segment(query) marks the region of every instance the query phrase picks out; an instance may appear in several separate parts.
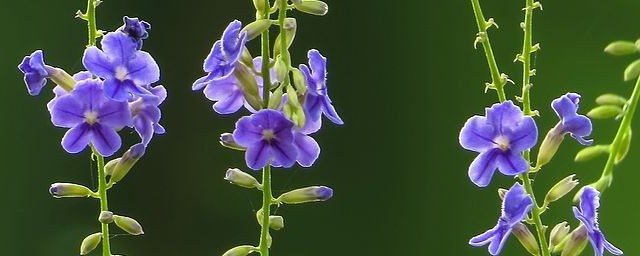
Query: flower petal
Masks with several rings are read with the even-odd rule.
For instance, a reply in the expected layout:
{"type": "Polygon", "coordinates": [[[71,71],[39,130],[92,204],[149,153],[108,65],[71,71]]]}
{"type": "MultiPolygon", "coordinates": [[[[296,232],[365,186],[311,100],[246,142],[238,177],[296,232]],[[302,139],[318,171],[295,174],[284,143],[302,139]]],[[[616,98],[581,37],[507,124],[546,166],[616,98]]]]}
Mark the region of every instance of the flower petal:
{"type": "Polygon", "coordinates": [[[257,142],[262,140],[262,130],[254,125],[251,120],[253,119],[249,116],[246,116],[239,119],[236,124],[236,128],[233,133],[233,137],[236,143],[242,146],[247,147],[256,143],[257,142]]]}
{"type": "Polygon", "coordinates": [[[136,131],[139,135],[142,140],[142,141],[145,146],[148,145],[152,138],[154,133],[153,124],[146,116],[142,115],[134,119],[134,120],[133,124],[136,131]]]}
{"type": "Polygon", "coordinates": [[[231,114],[236,112],[244,105],[245,101],[242,92],[238,90],[234,92],[226,98],[220,100],[216,102],[213,106],[214,111],[220,114],[231,114]]]}
{"type": "Polygon", "coordinates": [[[92,125],[92,134],[91,141],[94,146],[99,153],[104,157],[108,157],[112,155],[120,148],[122,143],[121,139],[117,133],[114,129],[105,125],[97,124],[92,125]]]}
{"type": "Polygon", "coordinates": [[[485,187],[489,184],[494,173],[497,167],[497,163],[496,160],[499,154],[499,149],[495,149],[483,152],[478,155],[471,164],[469,168],[469,176],[472,182],[480,187],[485,187]]]}
{"type": "Polygon", "coordinates": [[[276,165],[286,168],[292,167],[295,163],[297,159],[298,153],[297,148],[291,143],[287,143],[275,142],[270,145],[271,151],[273,155],[273,160],[276,165]]]}
{"type": "Polygon", "coordinates": [[[486,245],[492,241],[494,236],[495,235],[498,228],[498,226],[486,231],[485,232],[470,239],[469,244],[469,245],[477,247],[486,245]]]}
{"type": "Polygon", "coordinates": [[[81,103],[79,102],[72,96],[66,95],[68,96],[63,96],[55,100],[51,109],[51,120],[54,125],[58,127],[71,128],[76,126],[84,121],[84,111],[81,103]]]}
{"type": "Polygon", "coordinates": [[[322,101],[322,96],[314,95],[310,93],[308,93],[305,100],[303,108],[305,109],[307,114],[308,114],[307,119],[310,120],[317,120],[321,119],[322,109],[323,104],[322,101]]]}
{"type": "Polygon", "coordinates": [[[320,147],[318,143],[311,137],[307,135],[297,132],[294,136],[294,144],[297,148],[298,152],[297,161],[301,166],[306,167],[311,167],[319,156],[320,152],[320,147]]]}
{"type": "Polygon", "coordinates": [[[81,152],[89,143],[91,136],[91,128],[87,123],[82,123],[68,130],[64,136],[61,143],[64,149],[68,152],[73,154],[81,152]]]}
{"type": "Polygon", "coordinates": [[[323,102],[323,111],[325,115],[330,120],[334,123],[340,125],[344,124],[343,120],[340,118],[334,107],[331,103],[330,99],[326,96],[325,95],[323,102]]]}
{"type": "Polygon", "coordinates": [[[612,254],[615,255],[623,255],[623,253],[620,249],[616,247],[608,241],[605,238],[604,243],[604,248],[612,254]]]}
{"type": "Polygon", "coordinates": [[[106,79],[114,77],[115,73],[115,69],[111,62],[111,61],[103,51],[94,46],[93,46],[86,49],[82,61],[85,68],[93,74],[99,77],[106,79]]]}
{"type": "Polygon", "coordinates": [[[531,196],[527,194],[524,188],[520,183],[515,183],[509,190],[505,195],[502,208],[502,216],[505,217],[509,225],[513,225],[522,221],[527,215],[531,210],[534,205],[531,196]]]}
{"type": "Polygon", "coordinates": [[[587,140],[582,137],[591,135],[592,129],[592,124],[590,119],[582,115],[578,115],[574,117],[569,119],[564,119],[562,123],[565,131],[570,133],[572,137],[579,141],[582,145],[590,145],[594,140],[587,140]]]}
{"type": "Polygon", "coordinates": [[[522,119],[520,123],[516,126],[510,129],[503,131],[509,134],[510,144],[510,149],[517,152],[521,152],[529,149],[533,147],[537,144],[538,136],[538,130],[535,122],[533,118],[527,116],[522,119]]]}
{"type": "Polygon", "coordinates": [[[114,64],[118,64],[117,65],[126,63],[138,50],[138,44],[133,40],[126,34],[122,32],[118,31],[119,32],[111,32],[106,34],[101,41],[101,45],[104,52],[114,64]]]}
{"type": "Polygon", "coordinates": [[[142,86],[151,84],[157,82],[160,78],[160,70],[158,65],[154,59],[149,53],[142,51],[137,51],[127,62],[127,67],[128,73],[127,77],[132,80],[138,86],[142,86]]]}
{"type": "Polygon", "coordinates": [[[493,239],[490,244],[488,249],[490,254],[493,255],[498,255],[501,251],[506,243],[507,240],[512,230],[504,227],[501,227],[497,229],[493,239]]]}
{"type": "Polygon", "coordinates": [[[265,166],[268,162],[271,157],[271,151],[270,147],[265,141],[260,141],[247,148],[245,155],[245,159],[248,167],[254,170],[259,170],[265,166]]]}
{"type": "Polygon", "coordinates": [[[109,78],[104,81],[104,92],[106,96],[110,99],[123,102],[128,100],[131,98],[130,89],[136,87],[132,80],[126,80],[122,81],[114,78],[109,78]]]}
{"type": "Polygon", "coordinates": [[[131,124],[131,113],[129,109],[128,103],[124,102],[109,101],[104,103],[99,111],[98,120],[99,118],[99,123],[107,126],[113,128],[119,128],[127,126],[131,124]]]}
{"type": "Polygon", "coordinates": [[[481,152],[485,151],[489,149],[495,148],[496,144],[493,140],[497,135],[495,130],[493,126],[487,124],[487,118],[480,116],[474,116],[469,118],[460,132],[459,137],[459,141],[461,146],[466,149],[477,152],[481,152]]]}
{"type": "Polygon", "coordinates": [[[551,105],[558,117],[562,119],[569,118],[577,114],[578,106],[580,95],[573,93],[568,93],[552,101],[551,105]]]}
{"type": "Polygon", "coordinates": [[[580,210],[583,216],[588,220],[593,223],[595,223],[597,219],[597,210],[600,205],[599,200],[600,200],[599,196],[600,192],[593,188],[588,186],[584,188],[580,198],[580,210]]]}
{"type": "Polygon", "coordinates": [[[501,173],[512,176],[521,174],[527,171],[529,167],[529,163],[524,159],[520,153],[513,150],[508,150],[508,151],[500,153],[496,159],[497,166],[501,173]]]}
{"type": "Polygon", "coordinates": [[[315,80],[319,81],[323,81],[326,80],[326,67],[327,59],[323,56],[321,55],[319,51],[315,49],[311,49],[308,53],[309,64],[311,69],[313,72],[312,76],[315,80]]]}

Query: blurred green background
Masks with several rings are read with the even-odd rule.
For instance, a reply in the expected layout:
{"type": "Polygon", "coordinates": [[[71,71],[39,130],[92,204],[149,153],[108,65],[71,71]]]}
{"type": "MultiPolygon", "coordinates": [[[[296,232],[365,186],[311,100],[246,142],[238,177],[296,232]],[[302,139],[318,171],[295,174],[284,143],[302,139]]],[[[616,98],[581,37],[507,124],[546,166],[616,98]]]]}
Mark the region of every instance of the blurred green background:
{"type": "MultiPolygon", "coordinates": [[[[322,18],[294,13],[300,27],[291,53],[295,63],[304,63],[307,49],[317,48],[329,58],[329,86],[333,100],[346,125],[338,127],[328,123],[316,137],[324,151],[312,170],[275,170],[274,185],[278,192],[309,185],[329,185],[335,189],[335,196],[330,202],[279,208],[278,213],[285,216],[286,229],[273,233],[273,254],[278,256],[345,255],[487,255],[486,248],[469,248],[467,240],[493,226],[499,214],[498,187],[509,187],[514,180],[497,174],[489,188],[479,189],[468,180],[467,167],[476,154],[460,149],[457,134],[466,119],[496,101],[495,93],[482,94],[489,77],[483,52],[472,48],[476,27],[469,1],[329,1],[330,13],[322,18]]],[[[114,253],[128,255],[221,255],[225,250],[238,244],[257,243],[258,229],[253,213],[260,205],[260,194],[227,184],[222,178],[227,167],[243,167],[243,155],[218,146],[218,134],[231,130],[238,116],[219,117],[211,109],[212,103],[190,89],[192,81],[202,76],[201,65],[211,46],[231,20],[253,21],[251,1],[201,1],[105,0],[98,10],[98,27],[109,32],[120,26],[122,15],[139,16],[152,23],[151,38],[145,42],[145,50],[153,55],[162,69],[162,82],[171,93],[163,106],[163,124],[169,133],[155,138],[145,157],[128,177],[109,192],[110,209],[119,214],[136,217],[143,225],[146,233],[143,237],[117,236],[112,240],[114,253]]],[[[82,69],[81,55],[86,43],[86,23],[72,18],[76,10],[85,8],[84,1],[35,1],[5,1],[0,8],[3,35],[0,44],[0,83],[2,87],[0,139],[2,164],[0,196],[0,247],[3,255],[76,255],[82,237],[97,231],[98,202],[86,199],[52,199],[46,190],[52,182],[75,182],[94,187],[94,175],[88,152],[68,156],[59,145],[64,130],[52,127],[45,105],[52,96],[48,90],[39,97],[28,97],[16,65],[35,49],[44,49],[47,62],[73,73],[82,69]]],[[[543,1],[544,11],[534,14],[535,40],[543,47],[535,59],[533,105],[543,116],[537,119],[541,137],[557,120],[549,106],[550,100],[570,90],[583,93],[582,110],[588,111],[597,95],[610,91],[629,96],[633,85],[622,83],[622,71],[631,58],[613,58],[601,52],[608,42],[619,39],[635,40],[639,35],[637,14],[640,4],[637,0],[591,1],[543,1]]],[[[603,196],[600,221],[607,238],[630,255],[640,255],[638,238],[640,206],[637,202],[640,158],[634,146],[627,160],[618,167],[613,188],[603,196]]],[[[486,17],[494,17],[501,27],[490,31],[500,69],[519,83],[521,66],[511,61],[520,50],[522,33],[519,27],[524,1],[492,1],[482,1],[486,17]]],[[[576,172],[585,185],[597,179],[606,159],[600,158],[585,164],[575,164],[572,160],[579,147],[575,141],[567,140],[553,162],[536,177],[535,190],[541,195],[559,179],[576,172]]],[[[575,227],[568,198],[554,205],[542,219],[550,226],[567,219],[575,227]]],[[[616,132],[614,121],[595,121],[595,142],[608,143],[616,132]]],[[[513,236],[502,255],[525,255],[513,236]]],[[[137,142],[137,134],[123,131],[127,146],[137,142]]],[[[520,91],[518,86],[509,86],[506,91],[511,99],[520,91]]],[[[593,255],[590,248],[583,255],[593,255]]]]}

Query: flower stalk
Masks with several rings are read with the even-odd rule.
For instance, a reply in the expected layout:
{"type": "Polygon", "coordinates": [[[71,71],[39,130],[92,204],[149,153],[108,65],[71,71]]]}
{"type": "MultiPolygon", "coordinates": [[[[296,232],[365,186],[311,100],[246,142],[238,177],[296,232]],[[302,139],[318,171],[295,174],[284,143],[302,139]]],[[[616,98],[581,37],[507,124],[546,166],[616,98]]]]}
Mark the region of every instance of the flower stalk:
{"type": "Polygon", "coordinates": [[[497,24],[492,19],[486,20],[482,11],[479,0],[471,0],[479,32],[478,32],[474,47],[478,42],[482,44],[491,74],[492,82],[487,84],[487,88],[491,88],[496,90],[500,103],[506,100],[504,88],[508,80],[506,75],[500,73],[496,61],[487,31],[487,29],[493,25],[497,27],[497,24]]]}
{"type": "Polygon", "coordinates": [[[263,169],[263,178],[262,182],[263,188],[262,187],[263,199],[262,210],[263,214],[262,219],[261,231],[259,249],[261,256],[268,256],[269,254],[270,241],[269,240],[270,212],[270,208],[273,202],[273,198],[271,188],[271,165],[266,165],[263,169]]]}
{"type": "MultiPolygon", "coordinates": [[[[92,153],[95,158],[97,163],[98,179],[98,191],[100,203],[100,208],[101,212],[108,211],[107,190],[106,175],[104,169],[105,164],[104,161],[104,157],[91,145],[92,153]]],[[[109,223],[101,223],[102,243],[102,256],[111,256],[110,244],[109,235],[109,223]]]]}

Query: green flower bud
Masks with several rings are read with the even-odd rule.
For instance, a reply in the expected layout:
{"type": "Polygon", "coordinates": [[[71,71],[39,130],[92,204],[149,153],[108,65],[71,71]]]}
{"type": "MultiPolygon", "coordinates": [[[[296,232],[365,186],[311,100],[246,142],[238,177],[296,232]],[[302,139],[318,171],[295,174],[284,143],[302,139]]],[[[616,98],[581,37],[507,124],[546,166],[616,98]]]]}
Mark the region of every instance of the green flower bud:
{"type": "Polygon", "coordinates": [[[574,180],[575,174],[568,176],[563,179],[553,186],[548,192],[545,197],[545,202],[548,203],[554,202],[558,200],[563,197],[574,189],[579,183],[577,180],[574,180]]]}
{"type": "MultiPolygon", "coordinates": [[[[272,215],[273,216],[269,216],[269,228],[273,229],[274,230],[279,230],[283,228],[284,228],[284,220],[282,216],[272,215]]],[[[256,218],[258,222],[261,227],[263,224],[263,219],[264,217],[262,209],[261,209],[256,212],[256,218]]]]}
{"type": "Polygon", "coordinates": [[[268,7],[265,0],[253,0],[253,3],[255,8],[257,12],[258,13],[262,14],[263,13],[267,10],[268,7]]]}
{"type": "Polygon", "coordinates": [[[76,184],[68,183],[53,183],[50,188],[49,191],[52,196],[56,198],[61,198],[84,197],[89,197],[94,193],[90,189],[84,186],[76,184]]]}
{"type": "Polygon", "coordinates": [[[564,138],[564,135],[559,132],[559,123],[557,126],[549,130],[545,138],[542,142],[538,153],[536,166],[540,167],[550,162],[556,153],[558,149],[564,138]]]}
{"type": "Polygon", "coordinates": [[[119,159],[111,171],[111,175],[109,179],[109,184],[114,184],[122,180],[128,173],[137,162],[145,153],[145,144],[140,143],[133,146],[123,154],[122,158],[119,159]]]}
{"type": "Polygon", "coordinates": [[[323,16],[327,14],[328,10],[328,6],[325,2],[314,0],[304,0],[302,1],[295,1],[293,5],[299,11],[314,15],[323,16]]]}
{"type": "Polygon", "coordinates": [[[135,219],[128,217],[116,215],[113,215],[113,220],[116,225],[124,231],[132,235],[140,235],[144,234],[144,232],[141,225],[135,219]]]}
{"type": "Polygon", "coordinates": [[[561,256],[576,256],[580,255],[585,248],[587,244],[587,231],[585,226],[581,226],[572,232],[569,236],[565,238],[564,244],[561,256]]]}
{"type": "Polygon", "coordinates": [[[625,134],[624,132],[624,134],[620,142],[618,153],[615,157],[614,162],[615,164],[619,164],[626,156],[629,151],[632,135],[632,131],[630,127],[625,134]]]}
{"type": "Polygon", "coordinates": [[[569,234],[570,228],[566,221],[556,225],[552,230],[550,234],[549,243],[549,247],[551,252],[556,250],[556,246],[560,245],[562,242],[567,236],[569,234]]]}
{"type": "Polygon", "coordinates": [[[257,37],[269,29],[272,23],[269,19],[259,19],[249,24],[242,29],[247,32],[247,40],[251,40],[257,37]]]}
{"type": "Polygon", "coordinates": [[[582,162],[590,160],[602,155],[607,154],[610,152],[610,145],[593,145],[595,146],[590,146],[583,149],[579,151],[576,155],[574,159],[574,161],[578,162],[582,162]]]}
{"type": "Polygon", "coordinates": [[[224,133],[220,135],[220,144],[225,147],[232,149],[241,151],[245,151],[247,149],[237,144],[234,139],[232,133],[224,133]]]}
{"type": "Polygon", "coordinates": [[[288,99],[283,109],[284,114],[289,119],[298,127],[303,127],[306,121],[304,110],[300,102],[299,101],[297,92],[293,88],[292,86],[287,86],[287,97],[288,99]]]}
{"type": "Polygon", "coordinates": [[[102,233],[94,233],[84,238],[81,244],[80,251],[80,255],[86,255],[88,254],[92,251],[97,248],[97,247],[100,243],[102,238],[102,233]]]}
{"type": "Polygon", "coordinates": [[[277,59],[275,64],[276,78],[279,81],[283,81],[286,79],[285,78],[289,72],[289,68],[286,64],[282,59],[280,55],[277,59]]]}
{"type": "Polygon", "coordinates": [[[624,72],[624,81],[628,81],[636,79],[640,74],[640,59],[638,60],[637,60],[628,65],[624,72]]]}
{"type": "Polygon", "coordinates": [[[528,227],[521,223],[517,223],[514,227],[512,231],[513,233],[526,250],[532,255],[539,255],[540,251],[536,238],[534,236],[528,228],[528,227]]]}
{"type": "Polygon", "coordinates": [[[613,105],[622,106],[626,104],[627,103],[627,99],[621,96],[614,94],[603,94],[596,98],[595,102],[599,105],[613,105]]]}
{"type": "Polygon", "coordinates": [[[231,249],[224,253],[223,256],[244,256],[248,255],[253,252],[257,252],[259,249],[253,246],[247,245],[241,245],[243,246],[238,246],[231,249]]]}
{"type": "Polygon", "coordinates": [[[590,110],[587,114],[587,116],[594,119],[606,119],[613,118],[621,114],[623,109],[618,106],[612,105],[602,105],[590,110]]]}
{"type": "Polygon", "coordinates": [[[251,69],[254,69],[254,65],[253,58],[248,48],[247,47],[243,47],[243,50],[240,58],[240,62],[251,69]]]}
{"type": "Polygon", "coordinates": [[[118,163],[121,159],[122,158],[117,158],[110,161],[105,164],[105,175],[110,176],[112,175],[114,170],[118,163]]]}
{"type": "Polygon", "coordinates": [[[248,67],[241,63],[236,65],[234,70],[234,74],[238,81],[241,88],[246,101],[248,102],[250,106],[256,110],[262,109],[262,104],[261,99],[259,95],[258,89],[257,82],[254,75],[248,67]]]}
{"type": "Polygon", "coordinates": [[[306,79],[299,69],[295,68],[294,67],[291,71],[293,76],[293,82],[299,95],[305,95],[307,91],[307,83],[306,79]]]}
{"type": "Polygon", "coordinates": [[[243,172],[240,170],[236,168],[230,168],[232,169],[228,169],[224,178],[226,180],[233,184],[246,188],[259,188],[263,186],[254,178],[254,177],[247,173],[243,172]]]}
{"type": "Polygon", "coordinates": [[[279,109],[282,103],[282,99],[284,92],[283,93],[283,89],[281,86],[277,88],[276,89],[271,96],[269,100],[269,108],[272,109],[279,109]]]}
{"type": "Polygon", "coordinates": [[[98,219],[100,223],[107,224],[109,224],[113,222],[113,218],[114,214],[112,212],[108,211],[101,211],[101,212],[98,219]]]}
{"type": "Polygon", "coordinates": [[[314,186],[298,189],[283,194],[276,200],[280,203],[291,204],[305,203],[310,202],[325,201],[329,199],[333,196],[333,191],[331,188],[324,186],[314,186]]]}
{"type": "Polygon", "coordinates": [[[286,49],[290,49],[289,48],[292,44],[292,43],[295,38],[297,30],[297,22],[295,18],[286,18],[284,24],[284,35],[280,34],[277,36],[275,41],[274,42],[274,55],[272,56],[277,56],[281,55],[281,41],[283,37],[285,38],[286,42],[286,49]]]}
{"type": "Polygon", "coordinates": [[[70,75],[65,71],[63,69],[57,68],[52,68],[47,70],[50,76],[51,81],[52,81],[63,89],[68,92],[72,91],[75,86],[76,82],[71,75],[70,75]]]}
{"type": "Polygon", "coordinates": [[[637,52],[638,48],[636,48],[636,46],[634,42],[626,41],[616,41],[611,43],[603,50],[607,53],[616,56],[620,56],[629,55],[637,52]]]}

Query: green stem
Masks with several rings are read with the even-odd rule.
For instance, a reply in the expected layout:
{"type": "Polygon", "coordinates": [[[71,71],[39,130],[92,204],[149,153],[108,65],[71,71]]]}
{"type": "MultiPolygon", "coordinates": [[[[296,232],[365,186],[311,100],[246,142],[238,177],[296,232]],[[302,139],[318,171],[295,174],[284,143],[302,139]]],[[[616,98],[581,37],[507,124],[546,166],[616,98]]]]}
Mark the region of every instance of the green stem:
{"type": "MultiPolygon", "coordinates": [[[[269,28],[261,34],[261,44],[262,64],[261,71],[263,79],[264,88],[263,89],[263,97],[264,101],[263,104],[263,108],[268,108],[271,87],[270,70],[270,49],[269,28]]],[[[263,19],[268,19],[270,15],[270,10],[266,7],[260,18],[263,19]]],[[[265,0],[265,6],[270,6],[269,0],[265,0]]]]}
{"type": "MultiPolygon", "coordinates": [[[[98,191],[100,202],[100,207],[101,211],[108,211],[107,192],[106,176],[104,168],[105,165],[103,156],[101,156],[97,150],[92,146],[93,155],[97,158],[98,176],[98,191]]],[[[109,227],[107,223],[101,223],[102,239],[102,256],[111,256],[109,236],[109,227]]]]}
{"type": "Polygon", "coordinates": [[[526,192],[530,195],[534,202],[534,206],[531,212],[532,218],[534,222],[538,238],[542,253],[542,256],[551,256],[549,249],[548,243],[546,239],[545,232],[546,228],[544,227],[540,216],[544,210],[538,206],[533,189],[531,181],[528,172],[519,176],[522,181],[525,188],[526,192]]]}
{"type": "Polygon", "coordinates": [[[270,208],[273,202],[273,198],[271,188],[271,168],[268,163],[263,169],[262,185],[263,199],[262,209],[263,215],[259,248],[260,254],[263,256],[269,256],[269,227],[270,225],[269,220],[270,212],[270,208]]]}
{"type": "Polygon", "coordinates": [[[94,46],[96,45],[97,35],[98,34],[96,20],[96,11],[95,0],[88,0],[87,3],[87,8],[86,13],[88,28],[88,45],[90,46],[94,46]]]}
{"type": "Polygon", "coordinates": [[[506,78],[502,77],[501,73],[499,71],[492,48],[489,37],[487,33],[487,28],[491,25],[486,20],[484,16],[480,5],[479,0],[471,0],[479,32],[478,36],[483,47],[486,57],[490,71],[492,80],[491,85],[496,90],[500,103],[506,100],[504,88],[507,82],[506,78]]]}
{"type": "Polygon", "coordinates": [[[523,75],[522,94],[523,112],[527,115],[532,115],[533,113],[531,109],[530,102],[530,92],[531,84],[530,80],[531,76],[531,63],[532,43],[532,24],[534,4],[533,0],[526,0],[524,28],[524,36],[522,53],[520,57],[523,64],[523,75]]]}
{"type": "MultiPolygon", "coordinates": [[[[631,129],[631,125],[633,117],[637,107],[640,96],[640,76],[637,81],[634,89],[632,93],[630,101],[617,132],[617,133],[611,145],[610,153],[599,182],[607,181],[611,182],[614,168],[615,164],[615,159],[622,149],[621,144],[623,138],[626,133],[631,129]]],[[[601,187],[601,191],[605,189],[611,184],[606,184],[606,186],[601,187]]]]}

